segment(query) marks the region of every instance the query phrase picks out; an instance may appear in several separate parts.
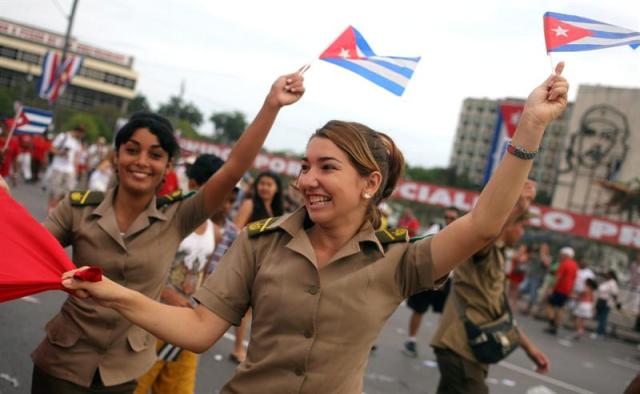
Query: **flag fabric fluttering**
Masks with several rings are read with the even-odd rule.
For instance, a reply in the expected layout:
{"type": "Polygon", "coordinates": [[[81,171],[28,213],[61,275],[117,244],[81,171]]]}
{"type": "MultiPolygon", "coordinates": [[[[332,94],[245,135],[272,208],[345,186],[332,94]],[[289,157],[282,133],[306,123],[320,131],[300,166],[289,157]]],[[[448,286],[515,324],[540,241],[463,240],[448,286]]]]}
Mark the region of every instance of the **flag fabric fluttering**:
{"type": "Polygon", "coordinates": [[[484,175],[483,184],[486,184],[497,167],[502,158],[506,152],[508,143],[515,133],[518,124],[522,113],[524,109],[524,104],[516,102],[504,102],[499,105],[496,125],[489,152],[487,164],[484,175]]]}
{"type": "Polygon", "coordinates": [[[72,55],[67,55],[63,62],[58,53],[50,51],[45,55],[43,63],[41,77],[38,86],[38,93],[40,97],[48,99],[50,105],[52,105],[64,91],[66,87],[81,68],[83,60],[82,56],[72,55]]]}
{"type": "Polygon", "coordinates": [[[339,66],[351,71],[398,96],[402,95],[421,57],[377,56],[358,30],[350,26],[320,55],[320,59],[339,66]]]}
{"type": "Polygon", "coordinates": [[[53,112],[36,108],[23,106],[18,117],[21,121],[16,124],[15,134],[41,134],[45,132],[53,121],[53,112]]]}
{"type": "MultiPolygon", "coordinates": [[[[61,274],[76,268],[58,241],[19,204],[1,188],[0,190],[0,249],[2,253],[0,257],[0,302],[8,301],[47,290],[65,290],[61,284],[61,274]]],[[[102,279],[101,270],[95,267],[77,273],[75,277],[83,280],[98,281],[102,279]]]]}
{"type": "Polygon", "coordinates": [[[640,44],[640,32],[594,20],[578,16],[550,12],[546,12],[543,17],[544,23],[544,33],[547,52],[565,52],[582,51],[602,49],[611,47],[628,45],[635,50],[640,44]]]}
{"type": "Polygon", "coordinates": [[[56,78],[56,74],[58,67],[60,63],[60,55],[56,52],[52,51],[48,51],[45,55],[43,60],[41,73],[41,77],[39,81],[37,89],[39,97],[46,99],[48,99],[48,94],[56,78]]]}

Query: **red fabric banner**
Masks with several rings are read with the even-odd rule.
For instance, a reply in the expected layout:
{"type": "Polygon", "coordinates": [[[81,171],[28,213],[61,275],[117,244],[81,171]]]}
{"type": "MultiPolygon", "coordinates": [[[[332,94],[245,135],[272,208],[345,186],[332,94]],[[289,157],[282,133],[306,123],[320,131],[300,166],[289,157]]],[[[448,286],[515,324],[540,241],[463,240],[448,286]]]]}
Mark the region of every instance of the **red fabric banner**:
{"type": "MultiPolygon", "coordinates": [[[[61,277],[62,273],[76,268],[59,243],[46,229],[32,217],[28,211],[7,194],[4,190],[0,189],[0,303],[47,290],[65,290],[61,284],[61,277]]],[[[97,281],[101,279],[101,270],[99,268],[85,270],[77,274],[78,279],[97,281]]]]}

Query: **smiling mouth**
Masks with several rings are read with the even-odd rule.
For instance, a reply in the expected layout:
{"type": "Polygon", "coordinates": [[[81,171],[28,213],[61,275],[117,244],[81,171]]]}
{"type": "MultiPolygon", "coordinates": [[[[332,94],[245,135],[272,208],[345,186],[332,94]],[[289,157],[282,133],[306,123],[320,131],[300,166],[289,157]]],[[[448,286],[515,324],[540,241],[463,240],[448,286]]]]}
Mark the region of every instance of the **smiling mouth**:
{"type": "Polygon", "coordinates": [[[308,196],[307,198],[310,207],[320,207],[328,205],[332,200],[332,198],[327,196],[308,196]]]}
{"type": "Polygon", "coordinates": [[[136,179],[144,179],[151,176],[151,173],[140,171],[132,170],[127,171],[136,179]]]}

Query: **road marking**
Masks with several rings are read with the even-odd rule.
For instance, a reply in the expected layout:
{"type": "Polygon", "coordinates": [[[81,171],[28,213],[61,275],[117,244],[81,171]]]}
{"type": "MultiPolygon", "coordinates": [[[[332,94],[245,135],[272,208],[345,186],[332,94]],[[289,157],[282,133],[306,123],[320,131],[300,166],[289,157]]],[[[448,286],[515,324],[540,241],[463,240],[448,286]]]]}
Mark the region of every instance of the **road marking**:
{"type": "Polygon", "coordinates": [[[557,386],[575,393],[582,394],[596,394],[593,392],[582,388],[560,380],[552,378],[548,376],[542,375],[530,370],[508,362],[502,361],[497,365],[504,367],[513,371],[521,373],[530,377],[535,378],[550,384],[557,386]]]}
{"type": "Polygon", "coordinates": [[[41,303],[39,299],[36,297],[30,296],[26,296],[19,299],[21,300],[30,303],[35,304],[39,304],[41,303]]]}
{"type": "Polygon", "coordinates": [[[637,371],[640,370],[640,364],[638,364],[621,359],[612,357],[611,356],[608,360],[612,363],[618,365],[637,371]]]}

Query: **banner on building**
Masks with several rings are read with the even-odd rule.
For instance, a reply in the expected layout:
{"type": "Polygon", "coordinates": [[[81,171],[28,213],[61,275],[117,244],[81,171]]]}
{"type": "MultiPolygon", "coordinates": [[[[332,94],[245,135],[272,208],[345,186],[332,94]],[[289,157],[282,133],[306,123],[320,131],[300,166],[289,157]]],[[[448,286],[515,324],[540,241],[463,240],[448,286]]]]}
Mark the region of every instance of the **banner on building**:
{"type": "Polygon", "coordinates": [[[513,137],[524,108],[524,103],[514,103],[504,102],[499,105],[497,119],[493,137],[488,155],[487,166],[484,173],[483,184],[486,184],[497,167],[506,151],[508,141],[513,137]]]}

